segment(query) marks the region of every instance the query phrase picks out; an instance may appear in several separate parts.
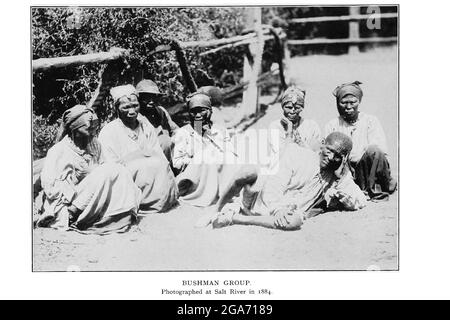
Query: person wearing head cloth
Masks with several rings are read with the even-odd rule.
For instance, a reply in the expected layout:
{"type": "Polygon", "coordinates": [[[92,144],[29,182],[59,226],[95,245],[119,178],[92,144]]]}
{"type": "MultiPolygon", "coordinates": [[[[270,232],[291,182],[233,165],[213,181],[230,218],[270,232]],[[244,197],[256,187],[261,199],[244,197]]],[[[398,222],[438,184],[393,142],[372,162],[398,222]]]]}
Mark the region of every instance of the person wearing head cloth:
{"type": "Polygon", "coordinates": [[[302,117],[305,104],[305,98],[306,92],[295,86],[290,86],[283,94],[281,98],[281,107],[283,113],[281,119],[276,120],[269,125],[269,129],[279,131],[279,140],[275,143],[274,139],[270,139],[271,150],[275,158],[280,155],[277,150],[281,149],[289,142],[293,142],[302,147],[316,151],[320,148],[322,137],[319,125],[313,120],[302,117]]]}
{"type": "Polygon", "coordinates": [[[353,144],[353,148],[349,160],[353,173],[356,182],[359,186],[371,199],[375,200],[388,199],[388,196],[395,191],[397,184],[391,175],[387,151],[386,139],[384,131],[377,117],[359,111],[359,106],[363,97],[363,92],[360,86],[362,82],[357,81],[350,83],[346,83],[339,86],[333,91],[336,101],[339,117],[332,120],[325,125],[325,134],[329,134],[333,132],[341,132],[351,137],[353,144]]]}
{"type": "Polygon", "coordinates": [[[352,148],[352,143],[350,137],[338,132],[328,135],[318,154],[311,150],[301,147],[292,141],[288,142],[281,155],[279,170],[265,177],[259,168],[255,166],[244,166],[238,171],[233,180],[234,181],[219,199],[216,209],[217,215],[210,221],[215,229],[233,224],[252,225],[285,230],[296,230],[300,229],[305,220],[321,209],[330,210],[357,210],[363,208],[367,202],[366,197],[353,180],[347,165],[348,156],[352,148]],[[238,194],[242,190],[241,197],[238,201],[230,202],[234,194],[238,194]]]}
{"type": "Polygon", "coordinates": [[[221,89],[217,87],[213,86],[203,86],[198,89],[196,92],[205,94],[209,96],[211,101],[211,105],[214,107],[219,107],[222,105],[224,97],[221,89]]]}
{"type": "Polygon", "coordinates": [[[190,122],[178,130],[174,136],[173,166],[180,172],[176,178],[180,194],[180,201],[192,205],[202,207],[210,206],[216,202],[220,192],[229,182],[233,172],[237,167],[237,156],[229,136],[225,130],[211,122],[212,110],[212,105],[210,96],[204,93],[197,92],[188,97],[187,104],[190,122]]]}
{"type": "Polygon", "coordinates": [[[101,234],[125,231],[135,222],[141,193],[135,184],[129,172],[122,166],[114,163],[108,164],[103,163],[103,155],[100,145],[95,138],[97,127],[97,117],[92,109],[82,105],[78,105],[64,112],[57,143],[48,151],[41,174],[41,180],[45,198],[43,205],[43,213],[35,221],[37,227],[51,227],[65,229],[73,229],[81,232],[101,234]]]}
{"type": "Polygon", "coordinates": [[[170,115],[166,109],[157,104],[159,100],[163,95],[160,91],[155,82],[145,79],[139,82],[136,86],[136,92],[137,92],[139,101],[141,114],[146,117],[155,128],[158,136],[159,143],[168,161],[171,162],[171,156],[173,148],[173,143],[171,139],[177,129],[179,129],[178,125],[172,120],[170,115]]]}
{"type": "Polygon", "coordinates": [[[139,210],[139,214],[144,214],[158,212],[166,212],[177,203],[178,192],[175,182],[175,178],[169,164],[160,146],[156,130],[148,120],[139,113],[140,107],[136,90],[132,85],[117,86],[109,90],[119,117],[105,125],[98,136],[104,152],[105,161],[123,164],[130,172],[135,182],[142,192],[139,210]]]}

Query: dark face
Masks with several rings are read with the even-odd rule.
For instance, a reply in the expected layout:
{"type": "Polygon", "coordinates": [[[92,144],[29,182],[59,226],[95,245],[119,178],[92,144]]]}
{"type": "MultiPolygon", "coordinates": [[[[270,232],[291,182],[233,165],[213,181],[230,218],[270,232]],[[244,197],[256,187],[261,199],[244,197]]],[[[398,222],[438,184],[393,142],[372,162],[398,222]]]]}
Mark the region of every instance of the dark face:
{"type": "Polygon", "coordinates": [[[79,145],[83,146],[87,146],[88,143],[97,135],[98,131],[98,119],[91,119],[89,123],[90,124],[86,124],[72,132],[72,136],[73,140],[78,142],[79,145]]]}
{"type": "Polygon", "coordinates": [[[343,159],[343,155],[341,155],[338,151],[336,146],[325,142],[325,144],[321,146],[320,155],[320,168],[323,169],[338,169],[341,164],[343,159]]]}
{"type": "Polygon", "coordinates": [[[304,105],[297,103],[295,104],[291,102],[288,102],[282,106],[284,116],[292,122],[298,122],[300,118],[300,115],[304,108],[304,105]]]}
{"type": "Polygon", "coordinates": [[[347,95],[341,99],[338,103],[337,108],[338,106],[338,111],[341,116],[344,120],[350,120],[348,121],[356,120],[358,116],[358,109],[360,102],[358,98],[352,95],[347,95]]]}
{"type": "Polygon", "coordinates": [[[129,96],[131,97],[123,97],[119,99],[118,104],[119,104],[117,108],[119,117],[123,122],[125,125],[131,127],[135,125],[140,109],[138,98],[134,95],[129,96]]]}
{"type": "Polygon", "coordinates": [[[204,124],[210,122],[210,119],[212,115],[212,113],[211,109],[203,107],[194,107],[189,110],[189,114],[191,122],[191,123],[200,122],[204,124]]]}
{"type": "Polygon", "coordinates": [[[140,93],[139,96],[139,102],[140,106],[144,108],[144,107],[151,108],[155,107],[159,100],[159,96],[154,94],[148,93],[140,93]]]}

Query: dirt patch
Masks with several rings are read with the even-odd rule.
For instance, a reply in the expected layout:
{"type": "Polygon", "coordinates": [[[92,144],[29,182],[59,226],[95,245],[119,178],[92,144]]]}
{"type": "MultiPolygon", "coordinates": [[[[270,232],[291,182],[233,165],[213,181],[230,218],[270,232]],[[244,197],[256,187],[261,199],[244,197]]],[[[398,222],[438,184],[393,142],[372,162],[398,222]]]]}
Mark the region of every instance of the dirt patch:
{"type": "Polygon", "coordinates": [[[181,206],[170,213],[145,217],[137,227],[125,234],[104,236],[87,236],[72,232],[64,232],[42,229],[37,229],[34,234],[34,271],[61,271],[78,269],[83,271],[182,270],[257,270],[265,269],[322,270],[364,270],[371,268],[386,270],[393,270],[397,268],[397,232],[396,213],[397,197],[395,194],[388,202],[378,203],[370,203],[367,208],[356,212],[331,212],[312,218],[306,222],[301,231],[287,232],[256,227],[234,226],[221,229],[197,229],[193,227],[196,220],[206,210],[187,206],[181,206]]]}

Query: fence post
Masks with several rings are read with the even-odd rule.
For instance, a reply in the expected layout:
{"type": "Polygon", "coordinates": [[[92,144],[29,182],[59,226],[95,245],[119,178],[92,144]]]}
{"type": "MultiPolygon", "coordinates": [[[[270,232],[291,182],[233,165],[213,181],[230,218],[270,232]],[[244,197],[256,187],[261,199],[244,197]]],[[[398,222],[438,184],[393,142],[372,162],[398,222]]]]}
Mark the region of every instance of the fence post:
{"type": "MultiPolygon", "coordinates": [[[[259,89],[257,85],[257,79],[258,75],[254,75],[255,71],[261,67],[256,65],[257,62],[255,58],[260,54],[258,43],[253,43],[249,45],[249,50],[253,57],[255,62],[252,66],[246,56],[244,56],[243,78],[243,82],[249,81],[249,85],[243,94],[243,98],[241,108],[242,112],[241,117],[244,118],[258,111],[259,103],[259,89]]],[[[260,41],[265,41],[262,39],[261,18],[261,8],[255,7],[253,8],[246,8],[246,27],[250,29],[254,29],[256,32],[260,41]]]]}
{"type": "Polygon", "coordinates": [[[289,65],[291,57],[291,53],[289,49],[288,41],[287,37],[283,42],[284,57],[285,65],[289,65]]]}
{"type": "MultiPolygon", "coordinates": [[[[350,20],[349,25],[349,39],[352,40],[359,40],[360,36],[359,29],[359,21],[357,20],[350,20]]],[[[358,43],[354,44],[350,44],[348,53],[351,54],[359,53],[359,47],[358,43]]],[[[359,15],[360,13],[360,8],[356,6],[351,6],[350,9],[350,13],[349,15],[353,17],[359,15]]]]}

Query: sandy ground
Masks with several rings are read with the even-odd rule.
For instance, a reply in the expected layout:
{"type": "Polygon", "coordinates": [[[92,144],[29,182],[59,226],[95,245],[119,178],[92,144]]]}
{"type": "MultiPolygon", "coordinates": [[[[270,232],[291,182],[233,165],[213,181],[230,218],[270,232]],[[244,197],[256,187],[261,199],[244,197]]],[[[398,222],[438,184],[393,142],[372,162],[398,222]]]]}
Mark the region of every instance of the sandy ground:
{"type": "MultiPolygon", "coordinates": [[[[166,214],[151,215],[146,217],[128,233],[105,236],[82,235],[75,232],[63,232],[47,229],[35,229],[33,237],[33,267],[35,271],[55,271],[78,270],[84,271],[183,270],[340,270],[396,270],[398,266],[397,248],[398,198],[397,192],[387,202],[373,203],[359,212],[331,212],[309,219],[300,231],[289,232],[244,226],[233,226],[217,230],[193,228],[194,223],[208,208],[200,209],[183,205],[166,214]]],[[[315,119],[323,129],[326,122],[336,116],[334,97],[330,94],[336,85],[346,81],[360,80],[363,84],[364,96],[361,111],[376,115],[383,124],[389,144],[393,175],[398,177],[397,130],[398,126],[397,101],[397,57],[395,49],[385,49],[352,56],[314,56],[291,59],[289,66],[290,75],[293,80],[307,90],[305,116],[315,119]]],[[[279,104],[270,107],[265,117],[255,124],[253,128],[264,128],[281,114],[279,104]]]]}

